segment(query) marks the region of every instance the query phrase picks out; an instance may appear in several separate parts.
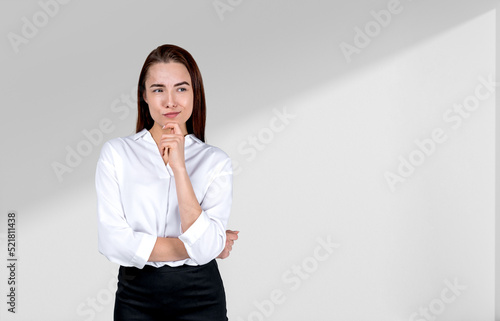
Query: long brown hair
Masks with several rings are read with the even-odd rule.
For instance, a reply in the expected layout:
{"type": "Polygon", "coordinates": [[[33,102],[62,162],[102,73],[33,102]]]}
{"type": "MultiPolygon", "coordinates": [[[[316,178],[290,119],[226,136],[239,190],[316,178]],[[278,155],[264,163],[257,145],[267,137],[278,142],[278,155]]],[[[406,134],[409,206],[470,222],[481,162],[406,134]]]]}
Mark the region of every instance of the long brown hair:
{"type": "Polygon", "coordinates": [[[205,134],[206,111],[205,94],[201,74],[195,61],[189,52],[182,48],[171,44],[166,44],[158,47],[149,54],[145,61],[140,74],[137,93],[138,97],[138,115],[136,129],[137,133],[145,128],[149,130],[154,125],[154,121],[151,116],[148,104],[144,101],[145,81],[148,70],[153,64],[174,62],[183,64],[187,69],[190,75],[193,89],[193,109],[192,114],[186,122],[186,126],[188,134],[193,134],[202,141],[205,142],[204,132],[205,134]]]}

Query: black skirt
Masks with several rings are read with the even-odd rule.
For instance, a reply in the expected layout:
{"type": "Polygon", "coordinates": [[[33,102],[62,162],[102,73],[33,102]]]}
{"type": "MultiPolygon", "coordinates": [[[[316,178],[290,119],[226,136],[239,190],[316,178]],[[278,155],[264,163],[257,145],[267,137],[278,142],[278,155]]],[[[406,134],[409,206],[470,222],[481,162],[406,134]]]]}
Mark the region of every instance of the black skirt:
{"type": "Polygon", "coordinates": [[[195,266],[184,265],[177,267],[164,266],[159,268],[147,265],[142,269],[120,266],[118,277],[118,286],[115,299],[114,316],[114,321],[129,321],[134,320],[149,321],[158,320],[221,321],[228,320],[227,316],[225,292],[217,264],[215,259],[205,265],[195,266]]]}

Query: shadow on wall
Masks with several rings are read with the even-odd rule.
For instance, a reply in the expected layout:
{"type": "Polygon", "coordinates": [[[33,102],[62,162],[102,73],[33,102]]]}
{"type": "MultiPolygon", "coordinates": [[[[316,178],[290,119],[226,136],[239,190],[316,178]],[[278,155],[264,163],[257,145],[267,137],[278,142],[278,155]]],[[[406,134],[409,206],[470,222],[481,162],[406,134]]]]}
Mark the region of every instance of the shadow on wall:
{"type": "MultiPolygon", "coordinates": [[[[500,219],[498,219],[500,216],[499,203],[500,205],[500,164],[498,160],[500,159],[500,117],[500,100],[497,94],[496,99],[496,139],[496,146],[495,144],[496,151],[495,155],[496,159],[496,194],[495,192],[496,200],[496,206],[495,213],[497,218],[496,223],[495,234],[496,238],[495,255],[495,283],[495,320],[500,321],[500,248],[500,219]]],[[[496,45],[496,79],[498,80],[500,73],[500,41],[498,40],[500,35],[500,23],[498,17],[498,13],[500,9],[500,2],[497,1],[496,6],[496,36],[497,40],[496,45]]]]}
{"type": "MultiPolygon", "coordinates": [[[[242,60],[251,62],[251,66],[238,81],[242,90],[228,93],[232,101],[238,101],[238,97],[248,97],[248,88],[254,88],[263,81],[263,75],[272,75],[272,90],[259,90],[259,97],[254,98],[256,103],[263,102],[274,104],[327,82],[342,78],[345,74],[356,71],[398,52],[474,18],[494,8],[496,3],[492,0],[471,2],[465,0],[455,1],[449,0],[435,1],[388,0],[384,1],[315,1],[286,3],[278,2],[267,3],[261,7],[256,4],[243,3],[233,11],[225,12],[228,17],[223,23],[229,26],[221,30],[221,41],[217,45],[217,54],[224,56],[219,59],[229,66],[239,66],[242,60]],[[238,47],[224,39],[245,39],[245,43],[238,47]],[[251,23],[253,19],[257,19],[259,24],[251,23]]],[[[221,125],[234,119],[244,118],[246,114],[256,110],[247,108],[230,110],[224,114],[225,119],[219,119],[221,125]]],[[[235,70],[221,70],[229,79],[233,79],[235,70]]],[[[253,104],[254,108],[259,108],[259,104],[253,104]]]]}

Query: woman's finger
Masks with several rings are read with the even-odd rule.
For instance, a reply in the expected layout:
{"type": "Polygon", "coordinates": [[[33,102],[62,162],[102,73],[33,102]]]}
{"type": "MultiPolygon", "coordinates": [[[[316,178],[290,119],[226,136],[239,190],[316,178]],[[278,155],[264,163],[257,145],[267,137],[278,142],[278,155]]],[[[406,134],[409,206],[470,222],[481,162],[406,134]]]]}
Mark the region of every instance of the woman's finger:
{"type": "Polygon", "coordinates": [[[182,132],[178,123],[176,122],[168,122],[161,128],[164,129],[170,129],[170,134],[175,134],[179,135],[183,133],[182,132]]]}

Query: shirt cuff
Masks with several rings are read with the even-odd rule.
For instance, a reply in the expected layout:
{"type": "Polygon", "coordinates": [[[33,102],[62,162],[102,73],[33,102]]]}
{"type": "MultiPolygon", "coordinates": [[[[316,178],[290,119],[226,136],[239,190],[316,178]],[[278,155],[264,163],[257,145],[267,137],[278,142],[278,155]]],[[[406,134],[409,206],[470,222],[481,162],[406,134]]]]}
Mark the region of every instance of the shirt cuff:
{"type": "MultiPolygon", "coordinates": [[[[210,225],[210,219],[203,209],[200,215],[193,224],[189,227],[187,231],[177,237],[186,245],[192,247],[201,237],[210,225]]],[[[182,227],[181,230],[182,232],[182,227]]]]}
{"type": "Polygon", "coordinates": [[[157,240],[157,236],[146,234],[144,234],[137,250],[132,260],[131,264],[136,267],[142,269],[145,265],[150,257],[155,244],[157,240]]]}

